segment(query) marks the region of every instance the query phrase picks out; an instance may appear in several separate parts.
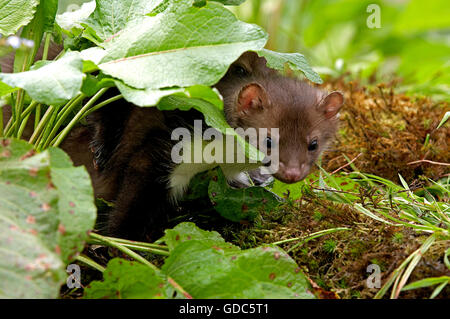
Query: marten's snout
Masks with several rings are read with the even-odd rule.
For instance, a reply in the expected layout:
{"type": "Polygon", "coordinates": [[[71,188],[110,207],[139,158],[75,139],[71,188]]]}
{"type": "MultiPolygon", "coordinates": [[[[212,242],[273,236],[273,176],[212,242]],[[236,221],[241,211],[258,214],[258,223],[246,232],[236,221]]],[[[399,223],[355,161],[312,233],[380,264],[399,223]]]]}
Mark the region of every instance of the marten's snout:
{"type": "Polygon", "coordinates": [[[284,163],[280,162],[279,170],[274,175],[274,177],[281,181],[285,183],[295,183],[300,181],[304,179],[308,174],[310,169],[309,165],[304,163],[300,165],[285,165],[284,163]]]}

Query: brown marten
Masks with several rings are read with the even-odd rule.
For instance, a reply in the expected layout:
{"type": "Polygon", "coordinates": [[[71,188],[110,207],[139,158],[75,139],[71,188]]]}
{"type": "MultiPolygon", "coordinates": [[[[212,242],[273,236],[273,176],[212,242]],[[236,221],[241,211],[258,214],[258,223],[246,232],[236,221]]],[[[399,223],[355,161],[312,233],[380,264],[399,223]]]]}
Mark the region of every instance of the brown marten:
{"type": "MultiPolygon", "coordinates": [[[[176,206],[176,201],[183,193],[192,177],[198,172],[213,167],[218,164],[192,163],[175,164],[171,157],[171,150],[177,142],[171,139],[171,134],[174,129],[182,127],[192,130],[194,120],[203,120],[202,114],[194,110],[186,111],[159,111],[156,107],[139,108],[122,99],[104,107],[87,117],[88,126],[75,128],[61,146],[69,154],[76,165],[85,165],[90,173],[96,195],[115,204],[108,216],[104,230],[107,235],[137,240],[157,239],[169,216],[176,206]]],[[[343,103],[343,95],[338,92],[327,93],[300,80],[284,76],[266,66],[266,59],[252,52],[247,52],[231,65],[227,73],[215,86],[223,97],[226,121],[234,128],[269,128],[266,144],[277,143],[279,152],[279,170],[272,176],[286,183],[297,182],[306,177],[320,154],[334,137],[338,123],[338,113],[343,103]],[[270,128],[279,128],[278,138],[270,136],[270,128]]],[[[230,165],[222,167],[227,178],[231,180],[243,170],[251,169],[256,166],[230,165]]],[[[102,99],[118,94],[111,88],[102,99]]]]}

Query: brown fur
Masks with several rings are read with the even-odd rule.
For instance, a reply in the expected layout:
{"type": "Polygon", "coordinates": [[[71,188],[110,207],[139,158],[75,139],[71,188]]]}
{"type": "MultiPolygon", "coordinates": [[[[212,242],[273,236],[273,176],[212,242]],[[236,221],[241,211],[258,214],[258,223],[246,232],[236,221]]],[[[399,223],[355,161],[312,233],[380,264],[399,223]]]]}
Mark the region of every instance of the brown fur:
{"type": "MultiPolygon", "coordinates": [[[[310,171],[313,164],[332,139],[337,129],[338,122],[337,114],[342,103],[332,110],[328,119],[327,108],[330,102],[326,101],[327,93],[300,80],[283,76],[273,70],[266,67],[265,58],[260,58],[254,53],[249,53],[243,55],[234,65],[239,65],[246,68],[249,76],[238,77],[227,74],[216,86],[224,97],[224,107],[227,120],[232,127],[252,128],[279,128],[279,145],[280,171],[273,176],[286,182],[295,182],[305,177],[310,171]],[[239,99],[242,95],[242,88],[247,88],[250,84],[255,84],[262,89],[255,92],[258,106],[244,112],[239,112],[239,99]],[[315,152],[308,151],[308,144],[317,137],[319,147],[315,152]],[[297,178],[291,179],[286,176],[289,169],[298,171],[297,178]],[[324,101],[328,104],[324,106],[324,101]]],[[[343,97],[340,93],[335,92],[338,96],[343,97]]],[[[233,71],[233,66],[229,69],[233,71]]]]}

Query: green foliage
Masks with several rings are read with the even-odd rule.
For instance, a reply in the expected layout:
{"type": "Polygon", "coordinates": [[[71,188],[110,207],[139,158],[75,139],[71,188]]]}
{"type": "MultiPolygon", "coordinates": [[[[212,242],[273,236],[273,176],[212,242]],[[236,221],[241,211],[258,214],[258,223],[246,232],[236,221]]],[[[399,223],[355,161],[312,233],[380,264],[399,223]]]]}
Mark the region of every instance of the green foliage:
{"type": "Polygon", "coordinates": [[[164,87],[179,86],[185,87],[198,84],[213,85],[224,75],[229,65],[239,57],[245,51],[262,49],[267,39],[267,35],[260,27],[246,24],[236,19],[234,15],[222,6],[212,2],[200,8],[190,6],[189,2],[183,1],[175,1],[175,3],[157,16],[148,17],[141,22],[123,30],[120,34],[105,45],[107,52],[99,65],[100,70],[109,75],[122,80],[126,84],[138,88],[149,88],[156,89],[164,87]],[[184,37],[185,30],[196,33],[196,37],[184,37]]]}
{"type": "Polygon", "coordinates": [[[265,246],[247,250],[241,250],[237,247],[226,243],[214,232],[210,234],[203,232],[197,236],[190,237],[195,225],[186,223],[178,226],[170,232],[171,254],[162,269],[164,273],[171,277],[195,298],[311,298],[315,297],[308,291],[309,283],[293,260],[284,252],[276,246],[265,246]]]}
{"type": "Polygon", "coordinates": [[[183,295],[175,297],[213,298],[315,298],[310,291],[310,284],[293,260],[282,250],[275,246],[264,246],[252,249],[242,250],[226,241],[216,232],[204,231],[198,228],[192,223],[181,223],[174,228],[166,230],[166,235],[158,241],[165,242],[169,249],[170,254],[160,269],[150,265],[131,263],[122,259],[112,259],[104,272],[104,282],[93,281],[86,290],[85,298],[167,298],[173,296],[174,289],[183,295]]]}
{"type": "Polygon", "coordinates": [[[18,88],[14,88],[2,82],[0,82],[0,95],[3,96],[7,95],[14,92],[14,91],[18,90],[18,88]]]}
{"type": "MultiPolygon", "coordinates": [[[[95,9],[96,5],[95,1],[91,1],[87,2],[83,0],[77,0],[80,2],[78,10],[57,12],[59,13],[56,17],[56,23],[61,27],[63,32],[70,34],[76,34],[81,33],[83,28],[81,24],[90,16],[95,9]]],[[[62,1],[60,1],[59,10],[65,6],[60,5],[62,1]]],[[[72,2],[67,5],[73,4],[72,2]]]]}
{"type": "Polygon", "coordinates": [[[208,195],[216,211],[217,211],[224,217],[232,221],[253,220],[257,217],[262,209],[268,211],[269,211],[279,205],[278,197],[274,194],[261,187],[252,187],[237,189],[228,186],[226,179],[221,170],[216,169],[212,174],[211,180],[208,187],[208,195]]]}
{"type": "Polygon", "coordinates": [[[266,28],[271,36],[267,48],[284,51],[300,51],[306,55],[316,70],[322,75],[339,76],[349,72],[352,80],[357,76],[375,83],[388,81],[399,76],[403,79],[400,89],[412,93],[431,94],[440,99],[448,99],[450,95],[450,86],[448,57],[450,56],[449,32],[450,28],[450,2],[443,0],[423,1],[419,0],[401,1],[377,0],[310,0],[266,0],[263,5],[258,1],[248,1],[242,6],[234,10],[241,19],[255,23],[266,28]],[[376,12],[380,13],[380,28],[370,28],[367,22],[376,12]],[[374,11],[373,5],[378,6],[379,11],[374,11]]]}
{"type": "Polygon", "coordinates": [[[10,35],[15,33],[21,27],[29,23],[33,18],[36,8],[39,3],[39,0],[0,0],[0,8],[2,8],[0,15],[0,35],[10,35]]]}
{"type": "Polygon", "coordinates": [[[27,91],[31,98],[40,103],[51,105],[59,105],[64,103],[79,94],[83,79],[82,66],[82,60],[77,52],[71,52],[64,55],[61,59],[47,64],[39,68],[24,72],[16,73],[0,73],[0,79],[5,83],[15,88],[22,88],[27,91]]]}
{"type": "Polygon", "coordinates": [[[281,53],[265,49],[261,49],[263,50],[258,51],[258,55],[266,58],[268,67],[279,70],[283,70],[287,63],[292,70],[298,70],[303,72],[307,79],[313,82],[318,83],[322,83],[320,76],[310,67],[305,58],[302,54],[296,53],[281,53]]]}
{"type": "Polygon", "coordinates": [[[32,51],[20,51],[16,52],[14,60],[14,72],[27,71],[30,67],[39,48],[45,32],[52,32],[57,8],[57,0],[49,0],[45,1],[40,1],[38,5],[33,20],[25,26],[21,32],[21,37],[32,40],[34,43],[34,47],[32,51]]]}
{"type": "Polygon", "coordinates": [[[91,282],[85,291],[85,299],[144,299],[167,298],[164,288],[166,284],[159,274],[152,269],[142,264],[118,258],[110,260],[107,267],[104,272],[104,279],[102,282],[98,281],[91,282]]]}
{"type": "Polygon", "coordinates": [[[109,39],[125,28],[129,25],[136,25],[140,20],[144,19],[145,15],[150,12],[164,0],[137,1],[133,0],[117,1],[105,1],[95,0],[96,5],[95,9],[91,15],[83,22],[88,28],[89,32],[93,32],[100,41],[104,41],[109,39]]]}
{"type": "Polygon", "coordinates": [[[22,141],[5,139],[0,139],[0,211],[0,240],[2,248],[0,252],[0,261],[2,270],[0,274],[0,296],[12,298],[54,298],[58,296],[60,286],[64,281],[64,265],[74,260],[75,255],[82,250],[87,236],[87,231],[93,228],[96,211],[89,177],[84,167],[73,167],[67,155],[58,149],[52,149],[36,154],[30,145],[22,141]]]}
{"type": "Polygon", "coordinates": [[[331,254],[332,253],[335,251],[337,245],[336,241],[332,240],[326,240],[323,244],[323,250],[326,252],[331,254]]]}

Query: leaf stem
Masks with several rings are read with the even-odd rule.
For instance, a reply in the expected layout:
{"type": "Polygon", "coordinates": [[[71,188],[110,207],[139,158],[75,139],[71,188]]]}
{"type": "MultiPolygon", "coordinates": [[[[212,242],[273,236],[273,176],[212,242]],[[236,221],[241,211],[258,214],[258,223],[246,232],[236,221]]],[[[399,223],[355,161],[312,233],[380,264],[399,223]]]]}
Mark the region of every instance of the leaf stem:
{"type": "Polygon", "coordinates": [[[143,247],[154,248],[167,251],[169,250],[167,246],[166,245],[162,245],[144,242],[142,242],[113,237],[103,236],[103,237],[114,241],[120,243],[132,245],[135,245],[143,247]]]}
{"type": "Polygon", "coordinates": [[[34,131],[32,135],[29,140],[29,141],[30,144],[34,144],[37,140],[40,135],[40,134],[45,127],[45,125],[48,121],[50,118],[50,117],[56,108],[53,106],[49,106],[49,107],[42,118],[37,127],[34,131]]]}
{"type": "Polygon", "coordinates": [[[93,260],[84,255],[80,254],[75,259],[97,270],[103,273],[105,270],[105,268],[93,260]]]}
{"type": "Polygon", "coordinates": [[[337,227],[339,228],[335,228],[323,230],[313,233],[307,236],[302,237],[292,238],[272,243],[272,244],[276,245],[280,245],[281,244],[300,240],[300,242],[295,245],[288,250],[288,252],[291,251],[300,245],[310,240],[317,238],[321,236],[339,231],[348,230],[350,230],[350,228],[342,227],[337,227]]]}
{"type": "Polygon", "coordinates": [[[97,99],[105,93],[108,88],[102,88],[86,103],[76,115],[70,122],[56,138],[56,141],[55,141],[49,144],[55,147],[59,146],[71,130],[78,122],[83,116],[84,113],[94,104],[97,99]]]}
{"type": "Polygon", "coordinates": [[[36,106],[35,117],[34,130],[36,129],[39,123],[41,116],[41,104],[39,104],[36,106]]]}
{"type": "Polygon", "coordinates": [[[52,129],[53,125],[56,120],[57,114],[58,114],[57,110],[59,109],[55,108],[51,115],[50,119],[49,120],[46,124],[42,134],[41,135],[38,142],[36,143],[37,145],[36,150],[39,151],[43,150],[45,147],[46,141],[52,129]]]}
{"type": "Polygon", "coordinates": [[[22,122],[18,132],[17,137],[18,138],[20,139],[27,124],[29,118],[31,114],[31,113],[27,115],[26,115],[22,122]]]}
{"type": "MultiPolygon", "coordinates": [[[[128,248],[123,246],[123,245],[116,242],[107,237],[91,232],[90,237],[112,246],[118,249],[127,255],[144,264],[148,266],[156,272],[160,271],[157,267],[152,264],[147,260],[138,254],[134,252],[128,248]]],[[[192,300],[192,296],[187,292],[171,277],[167,277],[169,284],[173,286],[173,287],[187,298],[192,300]]]]}
{"type": "Polygon", "coordinates": [[[45,35],[45,41],[43,51],[42,60],[47,60],[49,47],[51,38],[51,33],[46,32],[45,35]]]}
{"type": "Polygon", "coordinates": [[[85,94],[79,94],[78,96],[70,100],[62,109],[58,114],[56,118],[56,124],[54,125],[43,146],[44,149],[49,146],[49,145],[59,129],[64,122],[67,117],[74,108],[85,98],[85,94]]]}
{"type": "Polygon", "coordinates": [[[106,244],[109,246],[116,248],[130,257],[148,266],[155,271],[159,271],[159,269],[154,265],[144,258],[130,249],[126,247],[122,244],[116,242],[98,234],[91,232],[90,237],[106,244]]]}
{"type": "MultiPolygon", "coordinates": [[[[8,122],[4,130],[7,137],[11,136],[12,133],[16,126],[16,122],[14,120],[13,122],[13,117],[11,117],[8,122]]],[[[32,102],[25,110],[20,117],[19,122],[19,123],[29,114],[30,114],[35,107],[37,103],[36,101],[32,101],[32,102]]]]}
{"type": "Polygon", "coordinates": [[[23,110],[24,96],[25,93],[23,89],[19,89],[17,93],[16,101],[15,106],[15,118],[14,120],[15,124],[14,131],[14,135],[17,136],[19,130],[21,117],[22,111],[23,110]]]}
{"type": "MultiPolygon", "coordinates": [[[[124,246],[133,250],[151,253],[157,255],[168,256],[170,255],[168,251],[159,249],[146,247],[142,245],[136,244],[122,243],[118,243],[124,246]]],[[[95,240],[87,242],[90,244],[96,244],[109,245],[109,244],[95,240]]]]}
{"type": "Polygon", "coordinates": [[[96,105],[89,110],[84,114],[82,115],[81,119],[82,119],[104,106],[120,99],[124,97],[120,94],[119,94],[100,103],[96,105]]]}

